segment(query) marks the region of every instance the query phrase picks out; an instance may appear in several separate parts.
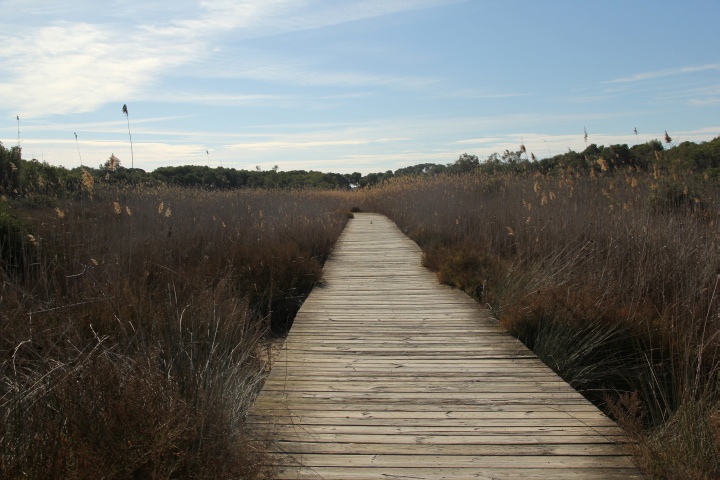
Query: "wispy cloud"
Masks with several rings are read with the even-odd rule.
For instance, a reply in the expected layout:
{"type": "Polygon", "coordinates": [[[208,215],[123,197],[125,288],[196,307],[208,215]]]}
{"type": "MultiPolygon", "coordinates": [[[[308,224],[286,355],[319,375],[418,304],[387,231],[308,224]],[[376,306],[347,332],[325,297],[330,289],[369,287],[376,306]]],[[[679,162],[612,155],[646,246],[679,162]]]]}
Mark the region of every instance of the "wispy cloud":
{"type": "Polygon", "coordinates": [[[660,78],[689,74],[707,71],[720,71],[720,63],[714,63],[697,66],[691,66],[660,70],[648,72],[637,73],[630,76],[610,80],[604,83],[624,83],[644,81],[660,78]]]}
{"type": "Polygon", "coordinates": [[[199,18],[180,21],[176,24],[178,28],[187,29],[193,32],[203,31],[208,28],[236,30],[238,35],[251,36],[267,36],[285,32],[309,30],[413,10],[456,3],[463,0],[346,0],[342,2],[315,0],[248,0],[240,1],[218,0],[205,0],[200,3],[206,13],[199,18]]]}
{"type": "Polygon", "coordinates": [[[491,90],[475,89],[460,89],[458,90],[453,90],[442,92],[441,96],[447,98],[481,99],[503,99],[529,96],[529,93],[510,92],[500,92],[491,90]]]}
{"type": "Polygon", "coordinates": [[[689,106],[702,107],[716,106],[720,105],[720,96],[716,97],[694,98],[688,101],[689,106]]]}
{"type": "Polygon", "coordinates": [[[226,149],[231,150],[284,150],[305,149],[323,147],[350,146],[355,146],[394,142],[406,140],[408,138],[351,138],[349,139],[342,139],[332,140],[332,139],[308,141],[290,139],[262,142],[247,142],[227,146],[226,149]]]}
{"type": "Polygon", "coordinates": [[[5,78],[0,84],[0,98],[6,108],[12,108],[20,113],[30,117],[56,113],[72,113],[91,112],[107,102],[131,97],[143,88],[152,83],[163,69],[182,63],[186,55],[196,48],[182,41],[147,36],[131,32],[125,33],[117,28],[99,25],[70,23],[63,22],[10,36],[0,36],[0,41],[5,47],[0,54],[0,63],[4,67],[5,78]]]}
{"type": "MultiPolygon", "coordinates": [[[[99,133],[127,133],[127,122],[123,119],[121,120],[86,122],[58,123],[38,121],[24,122],[22,127],[24,132],[43,132],[47,131],[66,132],[70,130],[99,133]]],[[[177,115],[173,116],[169,116],[142,118],[133,119],[133,125],[145,125],[162,124],[166,122],[171,121],[189,118],[191,116],[185,115],[177,115]]]]}
{"type": "MultiPolygon", "coordinates": [[[[56,5],[54,15],[65,20],[42,24],[33,29],[20,29],[17,25],[25,23],[8,7],[1,9],[12,15],[0,21],[0,41],[3,45],[0,56],[4,74],[0,84],[0,102],[4,107],[30,117],[56,113],[62,114],[92,112],[105,103],[137,98],[175,68],[192,64],[211,54],[216,45],[223,42],[229,33],[236,37],[269,35],[316,28],[422,8],[452,3],[448,0],[355,0],[339,3],[314,0],[205,0],[183,15],[143,18],[140,14],[148,11],[139,4],[117,5],[117,12],[139,16],[129,19],[109,8],[101,23],[72,21],[81,15],[75,7],[84,3],[70,0],[64,10],[56,5]]],[[[257,54],[252,64],[242,64],[243,78],[273,82],[289,81],[298,85],[341,85],[348,86],[421,84],[428,80],[402,76],[346,71],[323,71],[306,64],[288,64],[283,58],[274,64],[262,61],[257,54]]],[[[36,1],[28,10],[40,20],[44,19],[36,1]]],[[[236,95],[235,101],[249,100],[236,95]]]]}
{"type": "Polygon", "coordinates": [[[306,87],[325,87],[329,86],[346,87],[375,87],[384,86],[400,88],[421,88],[440,83],[439,78],[381,73],[372,73],[340,69],[319,58],[306,57],[300,58],[243,49],[234,53],[221,52],[210,54],[194,62],[186,71],[186,75],[197,78],[232,79],[243,79],[276,84],[306,87]]]}
{"type": "Polygon", "coordinates": [[[149,93],[148,97],[155,101],[170,103],[175,103],[180,102],[190,104],[213,106],[253,106],[258,105],[267,106],[296,103],[300,98],[299,96],[286,94],[255,94],[233,93],[209,92],[203,92],[172,89],[174,90],[158,91],[149,93]]]}
{"type": "Polygon", "coordinates": [[[475,138],[459,140],[453,143],[461,145],[469,144],[476,145],[489,144],[494,144],[499,141],[503,141],[501,137],[483,137],[481,138],[475,138]]]}
{"type": "Polygon", "coordinates": [[[685,100],[688,106],[699,107],[715,106],[720,104],[720,84],[716,84],[697,88],[675,89],[670,92],[665,92],[659,95],[658,99],[662,101],[679,100],[685,100]]]}
{"type": "Polygon", "coordinates": [[[602,94],[579,96],[571,96],[558,98],[557,100],[573,104],[591,103],[604,102],[618,97],[619,95],[615,93],[606,93],[602,94]]]}

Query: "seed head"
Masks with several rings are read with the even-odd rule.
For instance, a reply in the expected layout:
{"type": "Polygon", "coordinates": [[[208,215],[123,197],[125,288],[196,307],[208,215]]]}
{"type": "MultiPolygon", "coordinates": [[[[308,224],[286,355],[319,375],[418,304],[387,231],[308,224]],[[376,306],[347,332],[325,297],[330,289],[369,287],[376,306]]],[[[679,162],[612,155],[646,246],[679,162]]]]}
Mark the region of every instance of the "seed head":
{"type": "Polygon", "coordinates": [[[93,194],[94,184],[94,180],[92,176],[87,170],[83,169],[82,172],[82,183],[85,187],[89,194],[91,195],[93,194]]]}

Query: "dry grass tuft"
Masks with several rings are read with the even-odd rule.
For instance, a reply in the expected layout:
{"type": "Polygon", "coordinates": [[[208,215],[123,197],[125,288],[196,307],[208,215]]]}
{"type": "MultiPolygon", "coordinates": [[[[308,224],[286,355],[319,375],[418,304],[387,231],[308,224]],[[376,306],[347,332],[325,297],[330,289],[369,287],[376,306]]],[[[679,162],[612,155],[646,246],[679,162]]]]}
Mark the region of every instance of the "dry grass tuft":
{"type": "Polygon", "coordinates": [[[717,180],[659,169],[660,157],[648,173],[638,168],[621,171],[604,159],[584,177],[571,167],[556,170],[551,174],[481,174],[396,179],[378,188],[361,192],[360,208],[385,213],[423,247],[426,265],[436,271],[441,282],[463,289],[488,306],[501,322],[582,393],[621,422],[635,439],[637,459],[651,475],[664,478],[720,478],[720,439],[717,426],[720,401],[720,311],[718,289],[720,265],[715,234],[719,202],[717,180]]]}
{"type": "Polygon", "coordinates": [[[4,379],[0,385],[0,478],[196,478],[201,479],[272,478],[263,440],[245,426],[245,417],[262,381],[267,359],[258,354],[261,343],[287,329],[297,309],[321,274],[321,267],[348,218],[341,212],[348,199],[332,192],[208,192],[176,188],[94,190],[94,199],[62,204],[63,218],[55,209],[33,210],[30,217],[15,209],[2,219],[11,229],[15,244],[4,243],[0,297],[0,368],[4,379]]]}

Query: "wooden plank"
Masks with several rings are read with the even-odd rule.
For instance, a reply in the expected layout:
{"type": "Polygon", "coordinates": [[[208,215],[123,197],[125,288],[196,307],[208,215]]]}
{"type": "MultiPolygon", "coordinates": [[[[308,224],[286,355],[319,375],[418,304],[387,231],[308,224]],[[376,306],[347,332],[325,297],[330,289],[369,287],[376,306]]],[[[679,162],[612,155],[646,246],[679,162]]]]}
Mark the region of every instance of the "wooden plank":
{"type": "Polygon", "coordinates": [[[503,426],[426,426],[416,426],[356,425],[298,424],[290,425],[272,425],[273,431],[280,432],[286,435],[292,435],[302,430],[302,437],[314,438],[319,435],[328,434],[360,436],[365,435],[394,435],[410,437],[426,436],[503,437],[507,437],[520,443],[518,439],[533,440],[546,440],[550,437],[579,437],[591,430],[594,436],[604,437],[622,436],[622,432],[615,426],[610,427],[566,426],[557,427],[524,425],[511,427],[503,426]]]}
{"type": "Polygon", "coordinates": [[[374,404],[346,402],[330,405],[326,402],[315,400],[304,399],[304,401],[298,400],[296,405],[290,406],[285,398],[280,395],[264,395],[255,403],[255,411],[276,410],[301,415],[302,412],[313,411],[353,411],[362,414],[369,412],[405,412],[458,413],[473,412],[488,413],[495,412],[499,413],[514,412],[553,412],[564,413],[570,416],[577,416],[578,412],[598,414],[603,415],[597,408],[588,402],[558,406],[551,404],[544,404],[528,405],[508,403],[478,403],[470,405],[459,403],[445,404],[431,403],[418,404],[404,403],[392,404],[386,403],[374,404]]]}
{"type": "MultiPolygon", "coordinates": [[[[322,425],[365,426],[430,427],[464,427],[476,429],[479,422],[477,418],[466,418],[462,419],[440,418],[427,419],[407,418],[400,416],[393,416],[378,418],[353,418],[339,415],[334,417],[316,416],[311,416],[305,413],[299,414],[279,414],[253,418],[252,424],[281,423],[299,425],[322,425]]],[[[521,417],[512,419],[502,418],[487,418],[482,421],[483,428],[488,427],[496,428],[501,427],[547,427],[551,428],[560,427],[576,427],[578,423],[576,418],[563,417],[559,418],[527,418],[521,417]]],[[[613,429],[613,434],[620,434],[618,427],[609,420],[601,418],[593,419],[589,418],[582,421],[586,427],[604,427],[613,429]]]]}
{"type": "MultiPolygon", "coordinates": [[[[603,469],[615,467],[620,460],[619,455],[613,456],[597,456],[533,455],[494,455],[490,456],[462,455],[401,455],[379,454],[372,455],[364,454],[305,454],[303,460],[307,463],[311,463],[320,466],[346,466],[403,468],[407,469],[435,467],[439,464],[447,462],[457,468],[479,467],[490,468],[506,468],[509,464],[520,468],[551,469],[572,467],[577,468],[596,468],[603,469]]],[[[291,465],[297,464],[295,459],[288,457],[283,458],[291,465]]],[[[623,461],[625,467],[632,466],[623,461]]]]}
{"type": "MultiPolygon", "coordinates": [[[[386,419],[395,420],[399,419],[428,420],[447,420],[482,419],[484,423],[490,421],[514,421],[520,419],[537,419],[541,420],[556,419],[582,419],[583,423],[602,422],[603,425],[616,425],[597,409],[587,409],[583,411],[566,412],[555,409],[549,409],[529,411],[525,409],[515,410],[507,408],[486,410],[474,409],[469,411],[461,410],[436,411],[422,410],[410,410],[404,411],[390,410],[363,410],[353,407],[343,410],[305,410],[297,412],[289,412],[285,409],[273,410],[273,416],[291,415],[302,419],[307,418],[344,418],[351,422],[355,419],[386,419]]],[[[266,411],[256,412],[255,418],[267,418],[262,416],[266,411]]]]}
{"type": "Polygon", "coordinates": [[[276,478],[280,480],[317,480],[321,479],[344,480],[465,480],[473,479],[486,480],[549,480],[630,480],[643,478],[635,468],[574,468],[570,467],[538,469],[528,468],[460,468],[446,467],[424,468],[414,468],[410,470],[405,468],[385,468],[321,467],[286,467],[280,470],[276,478]]]}
{"type": "Polygon", "coordinates": [[[500,382],[509,382],[516,384],[525,382],[530,383],[538,382],[555,385],[562,385],[561,381],[550,375],[543,375],[542,370],[538,373],[531,370],[525,370],[514,375],[506,374],[484,375],[480,377],[473,375],[459,373],[453,374],[434,374],[430,372],[426,374],[411,373],[407,374],[395,371],[386,373],[381,371],[376,373],[360,372],[348,372],[341,380],[337,380],[339,370],[320,372],[310,369],[301,372],[290,371],[282,378],[277,377],[266,382],[266,387],[274,382],[289,387],[297,388],[301,382],[331,382],[335,381],[389,384],[396,384],[400,382],[418,384],[429,382],[442,385],[460,383],[460,385],[476,384],[491,385],[500,382]],[[532,372],[532,376],[527,374],[532,372]]]}
{"type": "MultiPolygon", "coordinates": [[[[302,450],[302,444],[306,442],[317,443],[331,443],[336,444],[343,443],[351,445],[358,444],[376,444],[375,454],[384,453],[383,446],[390,444],[415,445],[415,454],[422,455],[426,454],[425,446],[449,445],[482,446],[493,445],[497,446],[518,445],[584,445],[589,444],[619,447],[622,443],[622,436],[606,436],[597,434],[540,436],[536,435],[504,435],[500,434],[490,435],[463,435],[459,433],[443,435],[429,435],[368,434],[316,433],[308,429],[298,428],[293,430],[289,429],[276,432],[273,428],[276,435],[284,435],[283,441],[290,443],[298,443],[297,447],[302,450]]],[[[276,447],[275,451],[281,451],[276,447]]]]}
{"type": "MultiPolygon", "coordinates": [[[[599,444],[555,444],[545,443],[543,444],[507,444],[503,445],[455,444],[424,445],[421,455],[470,455],[477,456],[538,455],[591,456],[616,456],[624,454],[618,446],[605,443],[599,444]]],[[[277,452],[291,454],[297,453],[314,454],[376,454],[378,450],[377,443],[305,442],[293,442],[284,441],[276,443],[277,452]]],[[[382,445],[382,453],[392,455],[418,455],[418,448],[413,444],[407,444],[387,443],[382,445]]]]}
{"type": "Polygon", "coordinates": [[[358,214],[348,224],[325,267],[322,285],[313,292],[299,311],[292,329],[255,404],[248,424],[274,439],[270,449],[279,468],[278,478],[379,479],[405,478],[560,479],[641,478],[623,445],[628,441],[616,425],[557,376],[465,294],[437,283],[435,275],[421,267],[421,250],[382,215],[358,214]]]}

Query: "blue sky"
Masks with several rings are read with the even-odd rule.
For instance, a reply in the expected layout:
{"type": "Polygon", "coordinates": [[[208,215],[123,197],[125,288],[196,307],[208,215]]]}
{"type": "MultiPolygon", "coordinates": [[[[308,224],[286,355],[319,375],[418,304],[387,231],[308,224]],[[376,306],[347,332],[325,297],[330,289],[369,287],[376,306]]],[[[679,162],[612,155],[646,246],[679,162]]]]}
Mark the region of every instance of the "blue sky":
{"type": "Polygon", "coordinates": [[[708,141],[720,134],[720,0],[603,0],[175,0],[171,2],[124,0],[0,0],[0,139],[7,148],[18,144],[18,115],[23,156],[71,168],[83,164],[97,167],[113,153],[126,165],[152,170],[160,166],[189,164],[247,168],[309,169],[342,173],[384,171],[421,163],[449,163],[465,152],[481,157],[524,145],[539,158],[585,147],[584,128],[591,144],[638,143],[661,137],[666,129],[675,141],[708,141]],[[131,153],[123,104],[128,105],[134,157],[131,153]]]}

